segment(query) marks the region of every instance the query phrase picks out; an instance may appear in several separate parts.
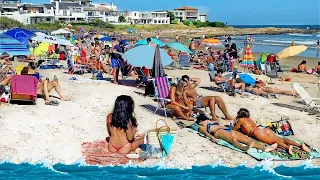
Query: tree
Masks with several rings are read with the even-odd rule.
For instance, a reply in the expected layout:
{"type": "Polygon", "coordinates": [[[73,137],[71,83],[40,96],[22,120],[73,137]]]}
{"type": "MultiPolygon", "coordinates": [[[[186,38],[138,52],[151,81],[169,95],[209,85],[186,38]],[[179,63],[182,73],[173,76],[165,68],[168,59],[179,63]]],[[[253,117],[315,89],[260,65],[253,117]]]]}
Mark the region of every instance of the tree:
{"type": "Polygon", "coordinates": [[[170,17],[170,21],[172,24],[172,20],[173,22],[176,18],[176,17],[173,12],[167,11],[167,17],[170,17]]]}
{"type": "Polygon", "coordinates": [[[187,26],[190,26],[191,22],[190,24],[190,21],[186,20],[183,20],[183,24],[187,26]]]}
{"type": "Polygon", "coordinates": [[[126,20],[124,16],[119,16],[119,22],[126,22],[126,20]]]}

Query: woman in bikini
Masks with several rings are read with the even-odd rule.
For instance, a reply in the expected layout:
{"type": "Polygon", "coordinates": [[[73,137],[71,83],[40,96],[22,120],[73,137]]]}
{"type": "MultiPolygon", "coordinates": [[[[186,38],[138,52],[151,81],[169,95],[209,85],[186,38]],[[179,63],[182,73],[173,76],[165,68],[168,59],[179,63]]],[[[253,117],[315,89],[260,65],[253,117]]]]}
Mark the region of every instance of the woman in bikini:
{"type": "Polygon", "coordinates": [[[259,128],[255,122],[251,119],[250,118],[250,114],[248,110],[243,108],[241,108],[238,113],[235,125],[234,124],[233,130],[237,131],[238,130],[240,129],[242,133],[247,135],[248,136],[256,139],[260,141],[268,144],[272,144],[277,143],[279,147],[280,146],[288,150],[289,154],[293,154],[294,151],[293,146],[294,146],[298,147],[304,151],[308,152],[312,152],[311,151],[305,144],[299,144],[294,141],[290,140],[291,139],[282,138],[276,135],[271,129],[267,128],[263,128],[263,129],[259,128]]]}
{"type": "Polygon", "coordinates": [[[114,107],[113,112],[107,116],[107,128],[109,136],[110,136],[108,150],[111,152],[117,152],[123,154],[127,154],[139,147],[139,145],[144,143],[144,135],[136,135],[137,131],[137,122],[134,116],[134,101],[130,96],[122,95],[117,97],[114,107]]]}
{"type": "Polygon", "coordinates": [[[186,94],[184,90],[187,86],[188,85],[186,81],[182,80],[180,80],[177,85],[172,85],[170,89],[169,95],[171,102],[171,103],[166,105],[167,108],[173,110],[174,114],[186,120],[193,121],[194,119],[190,117],[190,115],[193,109],[193,107],[189,107],[185,104],[189,104],[190,103],[186,103],[187,99],[186,94]]]}
{"type": "Polygon", "coordinates": [[[275,87],[266,87],[266,84],[261,81],[257,81],[255,84],[255,87],[264,91],[264,92],[276,94],[281,94],[293,96],[297,96],[297,94],[295,92],[287,90],[285,90],[275,87]]]}
{"type": "Polygon", "coordinates": [[[269,152],[274,150],[278,147],[276,143],[268,147],[263,146],[254,142],[251,138],[237,131],[232,130],[232,128],[228,128],[220,125],[216,122],[207,120],[200,123],[200,125],[199,132],[200,132],[205,135],[214,140],[221,139],[226,141],[233,145],[235,147],[241,150],[246,151],[250,148],[254,148],[264,150],[265,152],[269,152]],[[245,144],[247,145],[242,145],[245,144]]]}

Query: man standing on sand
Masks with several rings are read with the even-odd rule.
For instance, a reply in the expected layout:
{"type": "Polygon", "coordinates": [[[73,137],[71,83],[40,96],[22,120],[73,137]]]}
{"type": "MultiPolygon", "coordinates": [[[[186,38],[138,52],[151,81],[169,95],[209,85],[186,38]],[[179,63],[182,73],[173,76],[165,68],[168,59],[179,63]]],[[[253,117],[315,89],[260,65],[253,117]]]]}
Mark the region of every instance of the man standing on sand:
{"type": "Polygon", "coordinates": [[[112,70],[113,74],[114,84],[119,84],[118,80],[120,64],[119,63],[119,58],[121,58],[121,55],[118,53],[123,53],[123,51],[120,45],[119,46],[119,41],[115,38],[113,38],[112,41],[112,45],[111,62],[112,70]]]}
{"type": "Polygon", "coordinates": [[[175,35],[175,41],[178,42],[179,42],[179,36],[177,35],[175,35]]]}
{"type": "Polygon", "coordinates": [[[195,56],[196,52],[196,47],[194,39],[191,39],[191,41],[189,47],[189,48],[193,55],[194,54],[195,56]]]}

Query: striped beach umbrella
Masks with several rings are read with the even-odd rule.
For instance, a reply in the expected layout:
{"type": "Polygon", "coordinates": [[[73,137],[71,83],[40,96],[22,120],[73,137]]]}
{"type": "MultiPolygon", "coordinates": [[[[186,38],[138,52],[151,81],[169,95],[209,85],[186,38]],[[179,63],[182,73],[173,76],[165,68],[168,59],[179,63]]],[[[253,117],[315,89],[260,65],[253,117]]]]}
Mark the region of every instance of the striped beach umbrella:
{"type": "Polygon", "coordinates": [[[242,67],[247,68],[254,67],[254,63],[252,54],[250,46],[251,45],[247,45],[245,52],[244,58],[241,64],[242,67]]]}
{"type": "Polygon", "coordinates": [[[6,52],[11,56],[25,55],[29,55],[30,53],[29,49],[19,41],[5,34],[0,34],[0,54],[6,52]]]}

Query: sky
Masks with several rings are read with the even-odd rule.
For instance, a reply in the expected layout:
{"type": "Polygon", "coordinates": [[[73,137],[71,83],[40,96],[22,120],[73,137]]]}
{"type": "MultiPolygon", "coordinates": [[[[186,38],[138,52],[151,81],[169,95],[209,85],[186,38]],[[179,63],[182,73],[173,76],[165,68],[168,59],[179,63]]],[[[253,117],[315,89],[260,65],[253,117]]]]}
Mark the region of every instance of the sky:
{"type": "MultiPolygon", "coordinates": [[[[191,6],[199,9],[199,11],[204,13],[207,12],[209,16],[209,21],[217,21],[226,22],[230,25],[320,25],[320,0],[92,0],[96,3],[110,3],[112,2],[117,5],[119,10],[138,11],[167,10],[171,10],[183,6],[191,6]]],[[[40,3],[48,3],[50,0],[27,0],[27,2],[40,3]]]]}

